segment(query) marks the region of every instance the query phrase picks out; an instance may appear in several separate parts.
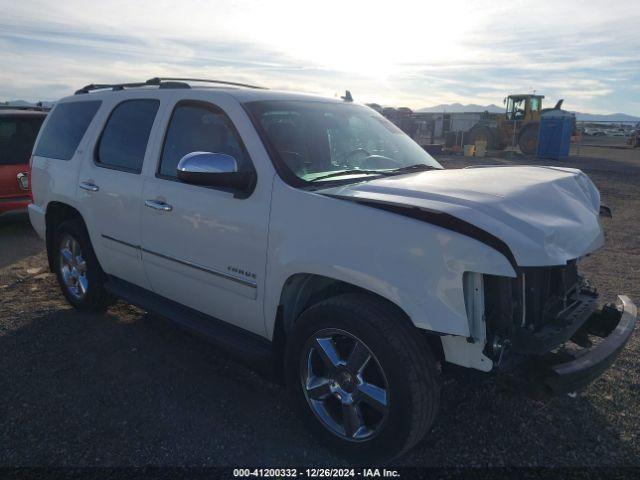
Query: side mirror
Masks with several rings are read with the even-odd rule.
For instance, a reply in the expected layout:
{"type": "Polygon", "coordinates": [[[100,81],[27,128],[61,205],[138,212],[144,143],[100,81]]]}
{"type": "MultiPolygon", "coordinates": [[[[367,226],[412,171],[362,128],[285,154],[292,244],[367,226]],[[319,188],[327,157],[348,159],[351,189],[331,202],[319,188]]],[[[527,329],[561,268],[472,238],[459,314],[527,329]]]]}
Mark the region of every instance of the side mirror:
{"type": "Polygon", "coordinates": [[[177,169],[177,178],[182,182],[190,184],[206,186],[223,187],[244,191],[252,188],[255,183],[255,172],[239,172],[237,162],[233,156],[221,153],[201,152],[191,152],[183,157],[178,164],[177,169]]]}

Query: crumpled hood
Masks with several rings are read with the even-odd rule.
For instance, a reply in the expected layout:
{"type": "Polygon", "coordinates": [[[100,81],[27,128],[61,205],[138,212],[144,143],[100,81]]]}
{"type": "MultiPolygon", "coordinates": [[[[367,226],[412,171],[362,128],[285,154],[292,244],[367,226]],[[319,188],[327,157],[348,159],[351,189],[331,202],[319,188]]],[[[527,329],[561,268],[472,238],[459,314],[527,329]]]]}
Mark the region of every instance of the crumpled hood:
{"type": "Polygon", "coordinates": [[[600,199],[599,192],[589,178],[581,170],[567,168],[528,166],[485,166],[462,169],[435,170],[378,179],[339,187],[324,189],[316,192],[346,199],[416,207],[434,212],[446,213],[486,231],[506,243],[519,266],[560,265],[593,251],[603,244],[603,235],[599,220],[600,199]]]}

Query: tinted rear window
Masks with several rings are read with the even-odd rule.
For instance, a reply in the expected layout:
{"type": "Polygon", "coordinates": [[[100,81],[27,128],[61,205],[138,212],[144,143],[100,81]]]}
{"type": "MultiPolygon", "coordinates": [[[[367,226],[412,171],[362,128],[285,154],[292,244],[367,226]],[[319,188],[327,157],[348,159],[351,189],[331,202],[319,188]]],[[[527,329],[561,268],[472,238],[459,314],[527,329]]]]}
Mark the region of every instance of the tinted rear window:
{"type": "Polygon", "coordinates": [[[34,155],[63,160],[70,160],[74,154],[92,119],[100,106],[101,101],[86,101],[58,104],[50,114],[35,150],[34,155]]]}
{"type": "Polygon", "coordinates": [[[6,165],[27,164],[33,148],[33,146],[44,117],[38,117],[20,116],[18,117],[0,117],[0,165],[6,165]]]}
{"type": "Polygon", "coordinates": [[[112,112],[102,133],[96,157],[97,163],[106,167],[139,173],[141,169],[150,134],[159,105],[159,100],[145,99],[143,100],[129,100],[118,104],[112,112]]]}

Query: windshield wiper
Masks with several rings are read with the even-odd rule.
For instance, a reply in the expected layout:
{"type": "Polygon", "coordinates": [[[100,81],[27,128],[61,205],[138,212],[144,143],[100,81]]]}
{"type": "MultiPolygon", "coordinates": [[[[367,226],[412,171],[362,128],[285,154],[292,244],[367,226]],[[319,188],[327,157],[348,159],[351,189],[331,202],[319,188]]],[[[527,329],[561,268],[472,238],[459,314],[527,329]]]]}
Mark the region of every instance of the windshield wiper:
{"type": "Polygon", "coordinates": [[[400,173],[405,173],[417,171],[438,170],[438,168],[431,165],[425,164],[416,164],[402,167],[387,171],[387,173],[395,174],[400,173]]]}
{"type": "Polygon", "coordinates": [[[315,179],[309,180],[312,182],[316,181],[340,176],[357,174],[374,175],[388,175],[391,171],[372,170],[356,169],[350,169],[346,170],[334,172],[314,178],[315,179]]]}
{"type": "Polygon", "coordinates": [[[329,174],[320,176],[310,180],[312,182],[325,179],[346,175],[361,174],[387,176],[418,171],[434,170],[439,168],[426,164],[416,164],[389,170],[377,170],[355,169],[344,170],[330,173],[329,174]]]}

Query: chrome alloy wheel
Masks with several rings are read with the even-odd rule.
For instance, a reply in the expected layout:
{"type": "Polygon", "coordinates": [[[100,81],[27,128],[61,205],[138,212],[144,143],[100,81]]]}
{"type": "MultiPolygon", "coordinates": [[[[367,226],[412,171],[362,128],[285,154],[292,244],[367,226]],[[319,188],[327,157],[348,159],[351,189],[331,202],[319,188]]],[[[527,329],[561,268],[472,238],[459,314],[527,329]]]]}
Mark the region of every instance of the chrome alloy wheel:
{"type": "Polygon", "coordinates": [[[309,338],[303,350],[300,369],[302,386],[307,402],[316,416],[326,428],[339,437],[349,441],[360,442],[370,440],[380,431],[387,418],[389,409],[389,392],[387,378],[378,360],[364,342],[348,332],[337,329],[322,329],[309,338]]]}
{"type": "Polygon", "coordinates": [[[86,294],[88,289],[87,268],[86,260],[84,258],[79,244],[76,239],[69,235],[65,235],[60,245],[59,258],[59,264],[60,272],[67,290],[71,296],[80,301],[86,294]]]}

